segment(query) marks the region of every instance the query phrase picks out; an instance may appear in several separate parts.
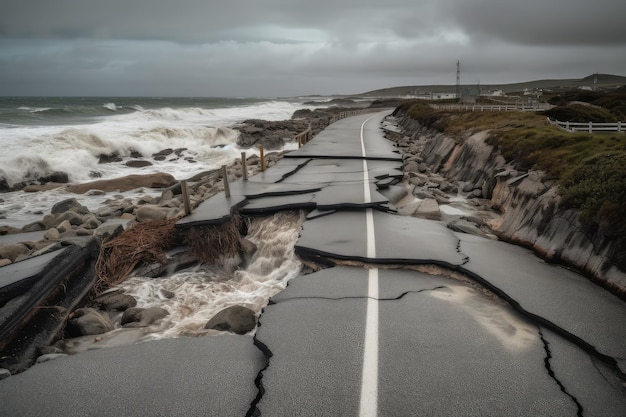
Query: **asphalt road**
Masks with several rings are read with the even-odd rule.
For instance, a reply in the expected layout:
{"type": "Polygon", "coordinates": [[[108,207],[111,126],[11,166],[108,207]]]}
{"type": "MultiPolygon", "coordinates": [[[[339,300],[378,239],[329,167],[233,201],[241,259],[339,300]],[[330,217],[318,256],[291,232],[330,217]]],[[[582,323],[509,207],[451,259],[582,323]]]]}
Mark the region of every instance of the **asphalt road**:
{"type": "Polygon", "coordinates": [[[304,258],[346,263],[295,278],[262,312],[255,336],[181,338],[86,352],[37,365],[23,373],[0,381],[0,416],[32,415],[225,416],[616,416],[626,416],[624,365],[626,354],[626,307],[624,303],[571,271],[542,262],[527,251],[499,242],[453,232],[439,222],[399,216],[378,189],[386,179],[401,176],[401,157],[384,137],[380,125],[387,112],[343,119],[322,132],[311,142],[247,184],[235,184],[230,201],[219,195],[204,204],[184,222],[189,227],[223,219],[235,204],[243,214],[257,214],[283,209],[307,208],[315,211],[305,223],[295,250],[304,258]]]}

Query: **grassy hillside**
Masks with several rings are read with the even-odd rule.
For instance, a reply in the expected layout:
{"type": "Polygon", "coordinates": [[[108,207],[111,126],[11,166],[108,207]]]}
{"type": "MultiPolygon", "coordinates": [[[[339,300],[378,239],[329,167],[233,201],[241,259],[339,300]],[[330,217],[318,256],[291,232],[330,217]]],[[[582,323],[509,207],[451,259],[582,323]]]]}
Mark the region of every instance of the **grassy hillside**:
{"type": "MultiPolygon", "coordinates": [[[[617,86],[622,86],[626,85],[626,77],[622,76],[605,74],[599,74],[597,75],[592,75],[579,79],[555,79],[539,80],[507,84],[481,84],[481,90],[502,90],[507,93],[518,92],[528,89],[572,89],[582,87],[592,87],[596,78],[597,80],[596,86],[613,88],[617,86]]],[[[456,88],[454,84],[447,85],[424,85],[402,86],[380,89],[361,94],[362,96],[379,97],[385,97],[404,96],[417,90],[424,91],[444,93],[454,93],[456,88]]],[[[463,84],[462,87],[467,87],[467,84],[463,84]]]]}
{"type": "Polygon", "coordinates": [[[449,112],[435,111],[424,102],[408,101],[400,107],[417,121],[459,140],[470,132],[490,130],[488,143],[498,148],[505,158],[516,165],[519,170],[538,169],[544,170],[550,178],[557,181],[565,204],[580,210],[580,219],[587,231],[598,231],[606,236],[626,236],[626,150],[626,133],[570,133],[546,124],[546,115],[520,112],[449,112]]]}

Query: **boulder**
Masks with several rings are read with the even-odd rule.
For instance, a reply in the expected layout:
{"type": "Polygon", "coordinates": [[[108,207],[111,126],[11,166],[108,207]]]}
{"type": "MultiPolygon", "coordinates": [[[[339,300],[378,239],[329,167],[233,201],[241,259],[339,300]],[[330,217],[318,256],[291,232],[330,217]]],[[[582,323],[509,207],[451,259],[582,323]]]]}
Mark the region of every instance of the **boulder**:
{"type": "Polygon", "coordinates": [[[205,325],[205,329],[213,329],[223,331],[229,331],[238,334],[245,334],[255,328],[256,324],[256,319],[254,311],[245,307],[236,305],[224,309],[219,312],[205,325]]]}
{"type": "Polygon", "coordinates": [[[102,312],[92,308],[79,308],[74,313],[74,318],[70,319],[70,324],[74,326],[81,335],[91,335],[102,334],[112,330],[114,326],[108,316],[102,312]]]}
{"type": "Polygon", "coordinates": [[[30,249],[25,245],[21,243],[15,243],[17,244],[12,244],[0,246],[0,258],[8,259],[12,262],[16,262],[15,261],[19,256],[24,255],[30,252],[30,249]]]}
{"type": "Polygon", "coordinates": [[[120,224],[109,224],[105,223],[97,228],[94,232],[94,237],[95,237],[101,240],[107,239],[115,236],[122,232],[125,228],[120,224]]]}
{"type": "Polygon", "coordinates": [[[42,222],[38,221],[26,225],[22,227],[22,231],[25,232],[32,232],[46,230],[46,226],[42,222]]]}
{"type": "Polygon", "coordinates": [[[61,201],[54,204],[51,210],[51,214],[57,214],[64,213],[71,210],[76,212],[78,208],[83,206],[74,198],[70,198],[61,201]]]}
{"type": "Polygon", "coordinates": [[[67,187],[65,191],[78,194],[82,194],[90,190],[95,189],[101,190],[105,192],[111,192],[119,190],[124,191],[128,191],[142,187],[153,188],[166,188],[175,184],[176,180],[172,175],[165,173],[154,173],[143,175],[131,175],[115,179],[94,181],[88,183],[72,185],[67,187]]]}
{"type": "Polygon", "coordinates": [[[64,233],[72,229],[71,224],[69,221],[70,220],[64,220],[57,226],[57,230],[61,233],[64,233]]]}
{"type": "Polygon", "coordinates": [[[139,168],[153,165],[152,162],[145,160],[132,160],[125,163],[126,166],[134,168],[139,168]]]}
{"type": "Polygon", "coordinates": [[[94,304],[105,310],[112,310],[123,311],[129,308],[136,306],[137,300],[133,297],[127,294],[122,293],[118,292],[112,292],[101,295],[94,300],[94,304]]]}
{"type": "Polygon", "coordinates": [[[48,230],[47,230],[45,234],[44,233],[44,238],[47,240],[55,241],[59,239],[60,239],[60,233],[56,228],[52,228],[48,230]]]}
{"type": "Polygon", "coordinates": [[[143,327],[148,326],[169,315],[168,311],[160,307],[153,306],[145,309],[133,307],[126,310],[123,315],[121,321],[122,326],[127,327],[143,327]]]}
{"type": "Polygon", "coordinates": [[[77,226],[82,224],[83,222],[83,216],[80,214],[76,212],[72,211],[67,211],[57,217],[55,223],[56,221],[56,225],[60,225],[62,223],[67,220],[71,225],[75,225],[77,226]]]}
{"type": "Polygon", "coordinates": [[[40,177],[38,180],[41,184],[50,183],[68,183],[69,181],[69,177],[67,173],[60,171],[56,171],[48,175],[40,177]]]}
{"type": "Polygon", "coordinates": [[[160,220],[166,219],[168,214],[169,210],[153,205],[143,205],[138,208],[135,213],[138,222],[143,223],[151,221],[160,220]]]}

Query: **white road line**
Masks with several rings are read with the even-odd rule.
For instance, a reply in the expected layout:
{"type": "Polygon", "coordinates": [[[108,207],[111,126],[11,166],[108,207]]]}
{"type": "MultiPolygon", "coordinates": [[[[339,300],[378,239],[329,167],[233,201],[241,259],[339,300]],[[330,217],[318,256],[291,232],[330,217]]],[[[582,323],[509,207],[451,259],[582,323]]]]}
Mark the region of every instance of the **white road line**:
{"type": "MultiPolygon", "coordinates": [[[[367,306],[362,380],[359,413],[359,417],[377,417],[378,383],[378,294],[379,290],[378,279],[378,268],[369,269],[368,284],[368,297],[367,306]]],[[[366,209],[367,256],[371,259],[376,257],[374,222],[372,208],[366,209]]],[[[363,158],[364,186],[365,203],[371,203],[371,197],[367,161],[363,158]]],[[[370,117],[362,123],[360,134],[363,157],[366,157],[364,138],[364,125],[374,117],[370,117]]]]}

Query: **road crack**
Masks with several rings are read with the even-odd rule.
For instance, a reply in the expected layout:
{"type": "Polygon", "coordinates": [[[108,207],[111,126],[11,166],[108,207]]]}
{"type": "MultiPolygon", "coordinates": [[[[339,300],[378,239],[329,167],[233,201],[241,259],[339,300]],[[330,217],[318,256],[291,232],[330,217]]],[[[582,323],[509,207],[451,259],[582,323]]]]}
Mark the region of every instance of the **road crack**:
{"type": "MultiPolygon", "coordinates": [[[[253,401],[251,402],[250,407],[247,412],[245,417],[261,417],[261,413],[258,407],[258,405],[262,399],[265,393],[265,389],[263,383],[263,376],[264,372],[268,369],[270,365],[270,361],[273,356],[272,351],[262,342],[255,335],[253,338],[254,344],[263,354],[265,358],[265,366],[260,370],[255,379],[255,385],[258,389],[257,394],[253,401]]],[[[260,321],[257,326],[261,326],[260,321]]]]}
{"type": "Polygon", "coordinates": [[[570,398],[575,404],[577,408],[577,417],[584,417],[583,413],[584,409],[578,400],[575,396],[569,393],[561,381],[557,378],[553,368],[551,364],[552,355],[551,351],[549,347],[549,343],[542,332],[540,327],[538,327],[538,333],[543,344],[546,355],[544,359],[544,365],[549,375],[557,384],[562,392],[570,398]]]}
{"type": "Polygon", "coordinates": [[[378,301],[395,301],[399,300],[403,298],[409,294],[415,294],[430,291],[434,291],[442,289],[447,288],[446,286],[436,286],[438,287],[410,291],[406,291],[399,295],[399,296],[387,298],[377,298],[366,296],[357,296],[335,297],[309,296],[284,298],[278,301],[270,300],[269,304],[272,305],[281,302],[300,300],[321,300],[338,301],[354,299],[358,299],[365,300],[370,299],[378,301]]]}

